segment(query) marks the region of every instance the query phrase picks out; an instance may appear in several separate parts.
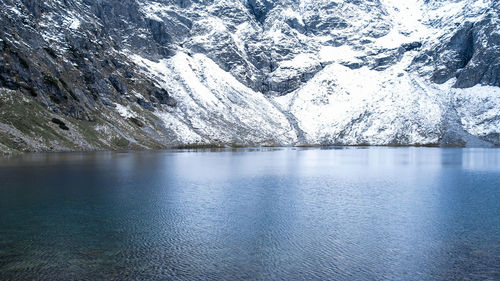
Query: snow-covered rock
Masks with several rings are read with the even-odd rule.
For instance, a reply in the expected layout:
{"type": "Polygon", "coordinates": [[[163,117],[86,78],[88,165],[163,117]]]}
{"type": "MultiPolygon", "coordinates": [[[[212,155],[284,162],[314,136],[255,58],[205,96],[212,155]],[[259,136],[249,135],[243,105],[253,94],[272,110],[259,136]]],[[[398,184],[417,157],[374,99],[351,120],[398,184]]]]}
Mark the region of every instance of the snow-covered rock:
{"type": "MultiPolygon", "coordinates": [[[[118,137],[130,147],[166,147],[172,145],[326,145],[331,144],[362,145],[474,145],[499,144],[500,31],[499,2],[494,0],[339,0],[332,1],[290,0],[108,0],[55,0],[51,1],[3,0],[0,4],[0,75],[0,87],[20,92],[53,114],[81,122],[91,122],[79,134],[87,137],[89,126],[96,129],[100,139],[95,147],[115,149],[112,140],[118,137]]],[[[87,149],[86,145],[75,144],[70,149],[87,149]]],[[[17,123],[10,120],[0,120],[4,124],[17,123]]],[[[62,132],[70,141],[71,132],[62,132]]],[[[26,132],[25,140],[33,137],[26,132]]]]}

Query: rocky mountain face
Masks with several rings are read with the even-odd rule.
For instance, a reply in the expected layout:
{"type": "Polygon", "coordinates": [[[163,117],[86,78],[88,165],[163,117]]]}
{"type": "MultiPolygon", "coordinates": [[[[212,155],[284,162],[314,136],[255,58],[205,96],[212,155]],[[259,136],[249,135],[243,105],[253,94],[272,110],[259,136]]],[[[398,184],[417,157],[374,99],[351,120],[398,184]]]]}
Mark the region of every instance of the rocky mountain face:
{"type": "Polygon", "coordinates": [[[274,145],[400,145],[483,146],[500,145],[500,2],[493,0],[234,0],[56,0],[46,1],[24,0],[0,0],[0,152],[162,148],[175,146],[274,145]]]}

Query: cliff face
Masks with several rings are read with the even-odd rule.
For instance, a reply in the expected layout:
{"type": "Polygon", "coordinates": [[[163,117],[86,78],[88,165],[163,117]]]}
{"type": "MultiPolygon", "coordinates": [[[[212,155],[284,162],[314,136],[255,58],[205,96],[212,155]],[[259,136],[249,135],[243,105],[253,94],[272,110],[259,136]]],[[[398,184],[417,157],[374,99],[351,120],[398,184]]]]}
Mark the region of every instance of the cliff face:
{"type": "Polygon", "coordinates": [[[499,1],[375,0],[317,1],[299,0],[198,1],[182,0],[106,0],[54,0],[50,1],[2,0],[0,4],[0,127],[0,151],[41,151],[160,148],[187,145],[317,145],[321,144],[416,145],[485,145],[500,144],[500,38],[499,1]]]}

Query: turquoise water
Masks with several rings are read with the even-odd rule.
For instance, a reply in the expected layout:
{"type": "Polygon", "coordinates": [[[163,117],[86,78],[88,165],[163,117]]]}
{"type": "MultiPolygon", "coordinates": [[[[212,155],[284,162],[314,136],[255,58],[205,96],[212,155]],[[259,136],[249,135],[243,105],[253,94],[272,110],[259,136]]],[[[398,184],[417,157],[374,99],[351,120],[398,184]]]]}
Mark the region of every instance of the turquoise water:
{"type": "Polygon", "coordinates": [[[281,149],[247,149],[227,151],[177,151],[124,153],[42,154],[0,159],[0,280],[73,280],[77,279],[186,280],[313,280],[500,280],[500,149],[383,148],[306,149],[285,148],[281,149]]]}

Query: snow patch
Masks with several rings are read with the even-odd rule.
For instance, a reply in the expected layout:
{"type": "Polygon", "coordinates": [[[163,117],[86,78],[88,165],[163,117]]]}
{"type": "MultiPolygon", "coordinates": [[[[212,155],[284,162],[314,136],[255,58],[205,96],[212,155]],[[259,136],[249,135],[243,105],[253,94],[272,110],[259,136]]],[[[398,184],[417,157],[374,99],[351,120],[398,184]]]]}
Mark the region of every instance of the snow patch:
{"type": "Polygon", "coordinates": [[[81,21],[80,20],[75,18],[72,22],[70,26],[70,30],[71,29],[75,30],[79,28],[81,24],[81,21]]]}
{"type": "Polygon", "coordinates": [[[319,54],[320,60],[323,62],[347,62],[360,61],[356,58],[361,55],[359,51],[354,51],[351,47],[347,45],[337,47],[329,46],[325,46],[320,49],[319,54]]]}
{"type": "Polygon", "coordinates": [[[454,98],[454,105],[460,118],[465,130],[471,134],[477,136],[485,136],[491,134],[500,133],[500,87],[477,85],[473,87],[465,89],[452,89],[452,94],[454,98]]]}
{"type": "Polygon", "coordinates": [[[292,60],[284,61],[280,62],[280,67],[287,68],[306,68],[319,63],[315,55],[313,54],[302,53],[295,56],[292,60]]]}
{"type": "Polygon", "coordinates": [[[128,106],[124,106],[120,104],[116,103],[114,103],[116,107],[115,108],[118,113],[124,118],[128,118],[135,117],[138,115],[135,112],[131,111],[130,107],[128,106]]]}
{"type": "Polygon", "coordinates": [[[22,14],[16,7],[12,6],[11,8],[10,6],[10,10],[15,14],[18,16],[21,16],[22,14]]]}
{"type": "Polygon", "coordinates": [[[300,25],[304,26],[304,22],[302,17],[301,14],[294,10],[290,8],[286,8],[288,9],[283,10],[282,14],[285,18],[289,19],[293,19],[297,20],[297,21],[300,25]]]}
{"type": "Polygon", "coordinates": [[[423,7],[425,4],[420,0],[407,0],[403,1],[399,0],[381,0],[381,2],[385,7],[393,26],[390,32],[386,35],[376,40],[376,45],[383,48],[397,48],[402,44],[421,40],[429,36],[432,31],[428,26],[423,24],[424,14],[423,7]]]}
{"type": "Polygon", "coordinates": [[[443,107],[439,97],[440,91],[436,89],[427,89],[420,86],[421,82],[402,72],[408,59],[405,59],[402,64],[384,71],[373,71],[365,67],[358,69],[351,69],[336,63],[330,65],[321,71],[303,87],[288,96],[275,98],[277,102],[294,114],[298,121],[301,129],[305,132],[308,143],[315,144],[362,144],[381,145],[395,143],[412,143],[416,144],[437,143],[440,133],[440,125],[443,112],[443,107]]]}
{"type": "Polygon", "coordinates": [[[260,93],[254,91],[240,83],[230,74],[224,71],[214,62],[203,54],[196,54],[192,56],[180,52],[173,57],[155,62],[148,60],[137,55],[131,55],[132,59],[139,65],[143,66],[145,72],[160,83],[172,96],[177,101],[177,105],[174,109],[160,110],[154,114],[161,118],[169,129],[173,130],[180,140],[189,143],[199,142],[216,143],[279,144],[283,145],[296,142],[297,137],[286,116],[273,105],[260,93]]]}
{"type": "Polygon", "coordinates": [[[161,17],[165,15],[163,14],[170,9],[166,6],[160,3],[154,2],[146,2],[141,5],[141,11],[146,17],[147,18],[156,21],[161,22],[163,21],[161,17]]]}

